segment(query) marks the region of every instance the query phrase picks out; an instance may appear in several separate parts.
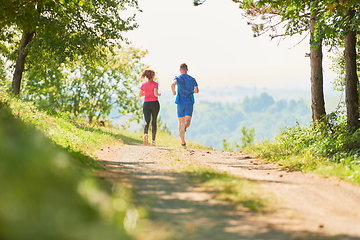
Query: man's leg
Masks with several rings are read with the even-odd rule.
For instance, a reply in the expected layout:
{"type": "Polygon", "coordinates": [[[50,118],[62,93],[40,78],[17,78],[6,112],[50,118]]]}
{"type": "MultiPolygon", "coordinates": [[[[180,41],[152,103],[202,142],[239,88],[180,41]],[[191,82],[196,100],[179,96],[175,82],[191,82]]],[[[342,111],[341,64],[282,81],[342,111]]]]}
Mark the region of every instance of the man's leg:
{"type": "Polygon", "coordinates": [[[185,116],[184,122],[185,124],[186,129],[189,128],[191,121],[192,117],[190,116],[185,116]]]}
{"type": "Polygon", "coordinates": [[[185,117],[181,117],[177,119],[179,119],[179,133],[181,141],[181,144],[184,145],[186,144],[185,139],[185,132],[186,128],[185,121],[185,117]]]}
{"type": "Polygon", "coordinates": [[[182,145],[184,146],[186,144],[185,139],[185,135],[186,129],[190,126],[191,120],[192,117],[190,116],[187,116],[179,118],[178,117],[179,121],[179,133],[182,145]]]}
{"type": "Polygon", "coordinates": [[[185,119],[184,121],[185,125],[185,129],[189,128],[192,118],[193,110],[193,104],[187,104],[185,110],[185,119]]]}
{"type": "Polygon", "coordinates": [[[179,133],[181,141],[181,145],[185,148],[186,148],[185,136],[185,132],[186,130],[190,125],[192,117],[193,108],[193,104],[186,104],[182,105],[178,104],[178,110],[179,128],[179,133]]]}

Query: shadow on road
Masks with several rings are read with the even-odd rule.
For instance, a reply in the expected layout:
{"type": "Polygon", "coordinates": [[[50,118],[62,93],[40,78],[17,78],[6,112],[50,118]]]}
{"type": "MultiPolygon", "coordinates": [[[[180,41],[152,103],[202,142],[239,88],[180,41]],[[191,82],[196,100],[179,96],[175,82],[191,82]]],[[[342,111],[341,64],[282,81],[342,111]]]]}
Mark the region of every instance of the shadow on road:
{"type": "Polygon", "coordinates": [[[303,231],[282,231],[280,226],[268,223],[263,213],[256,213],[241,209],[233,205],[215,200],[216,191],[204,190],[201,186],[200,181],[194,181],[193,177],[186,173],[166,171],[156,168],[156,162],[148,159],[133,159],[125,161],[124,158],[119,161],[114,161],[98,160],[107,169],[99,174],[111,183],[121,182],[130,184],[134,192],[134,201],[136,205],[144,207],[149,211],[148,219],[149,225],[140,235],[137,239],[148,240],[152,239],[161,240],[165,239],[208,240],[274,239],[278,240],[301,239],[324,239],[359,240],[359,238],[345,235],[331,236],[326,236],[319,233],[314,233],[303,231]]]}

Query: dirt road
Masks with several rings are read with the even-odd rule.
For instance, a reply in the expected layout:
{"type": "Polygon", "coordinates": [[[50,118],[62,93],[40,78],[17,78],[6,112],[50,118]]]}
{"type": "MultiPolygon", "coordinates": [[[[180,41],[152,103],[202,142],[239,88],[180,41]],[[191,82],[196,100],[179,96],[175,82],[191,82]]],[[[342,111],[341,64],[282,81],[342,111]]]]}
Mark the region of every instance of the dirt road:
{"type": "Polygon", "coordinates": [[[103,149],[97,153],[98,160],[103,164],[106,170],[98,173],[112,183],[119,181],[128,183],[136,194],[135,201],[138,205],[146,206],[150,212],[147,230],[139,234],[137,238],[142,240],[183,239],[189,240],[270,239],[278,240],[287,239],[360,239],[360,187],[338,180],[320,177],[316,175],[282,171],[275,165],[269,164],[264,164],[241,153],[213,151],[173,149],[165,147],[147,147],[139,145],[127,145],[123,146],[115,146],[103,149]],[[190,179],[189,174],[176,171],[176,161],[196,162],[221,171],[225,171],[239,177],[255,181],[259,183],[265,195],[270,196],[277,202],[275,211],[268,213],[257,213],[244,210],[240,210],[231,204],[214,200],[214,192],[206,190],[190,179]]]}

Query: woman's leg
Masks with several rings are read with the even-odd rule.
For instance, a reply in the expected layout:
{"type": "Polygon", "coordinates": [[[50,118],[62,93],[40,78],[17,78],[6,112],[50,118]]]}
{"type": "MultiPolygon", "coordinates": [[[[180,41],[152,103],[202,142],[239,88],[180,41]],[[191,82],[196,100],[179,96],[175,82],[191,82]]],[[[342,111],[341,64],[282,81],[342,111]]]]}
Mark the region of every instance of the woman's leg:
{"type": "Polygon", "coordinates": [[[149,104],[148,102],[144,102],[143,107],[144,118],[145,122],[144,123],[144,145],[147,145],[148,143],[148,131],[150,123],[151,117],[151,109],[149,108],[149,104]]]}
{"type": "Polygon", "coordinates": [[[143,109],[145,123],[144,121],[144,134],[148,134],[149,124],[150,126],[151,114],[151,108],[149,108],[149,104],[148,102],[144,102],[143,109]]]}
{"type": "Polygon", "coordinates": [[[152,107],[152,140],[155,144],[157,129],[157,118],[160,110],[160,106],[159,102],[154,102],[153,106],[152,107]]]}

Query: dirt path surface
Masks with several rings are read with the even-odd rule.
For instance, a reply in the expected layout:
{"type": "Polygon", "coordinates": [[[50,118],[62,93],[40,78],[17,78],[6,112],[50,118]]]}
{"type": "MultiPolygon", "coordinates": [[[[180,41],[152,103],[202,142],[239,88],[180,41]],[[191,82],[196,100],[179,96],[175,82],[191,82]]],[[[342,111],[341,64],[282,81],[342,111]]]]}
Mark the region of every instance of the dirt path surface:
{"type": "Polygon", "coordinates": [[[241,153],[213,151],[173,149],[165,147],[147,147],[139,145],[127,145],[123,146],[115,146],[103,149],[97,153],[97,157],[106,169],[97,173],[112,183],[118,182],[127,183],[136,193],[136,204],[146,206],[150,212],[149,219],[150,229],[138,235],[138,239],[144,240],[181,239],[191,240],[266,239],[360,239],[360,188],[345,182],[338,180],[320,177],[316,175],[282,171],[275,165],[269,164],[264,164],[241,153]],[[201,164],[218,170],[228,172],[235,176],[255,181],[259,183],[265,195],[270,196],[277,202],[275,211],[268,213],[258,213],[240,209],[228,203],[214,200],[215,193],[209,190],[205,190],[197,183],[191,180],[189,174],[176,171],[178,161],[183,161],[201,164]]]}

